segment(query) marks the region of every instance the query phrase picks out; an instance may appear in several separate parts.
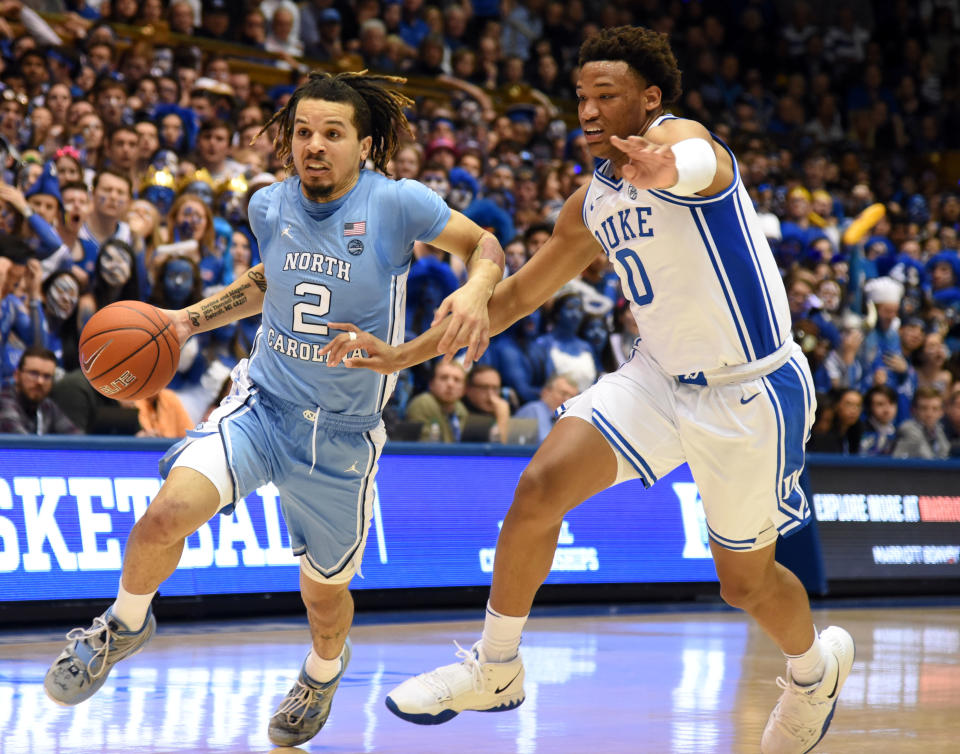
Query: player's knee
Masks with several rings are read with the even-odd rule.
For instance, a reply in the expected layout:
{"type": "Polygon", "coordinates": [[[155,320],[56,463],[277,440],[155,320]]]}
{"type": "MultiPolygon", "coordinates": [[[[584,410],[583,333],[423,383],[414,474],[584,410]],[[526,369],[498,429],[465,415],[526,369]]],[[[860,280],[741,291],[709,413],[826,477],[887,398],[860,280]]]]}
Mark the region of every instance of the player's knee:
{"type": "Polygon", "coordinates": [[[325,616],[334,619],[343,609],[349,609],[352,604],[352,597],[349,591],[348,584],[320,584],[312,581],[307,587],[301,587],[301,597],[308,612],[321,619],[325,616]]]}
{"type": "Polygon", "coordinates": [[[555,486],[556,475],[545,471],[538,467],[528,466],[521,476],[516,489],[514,501],[511,507],[511,513],[526,518],[533,518],[546,521],[561,520],[566,510],[563,504],[562,498],[555,486]]]}
{"type": "Polygon", "coordinates": [[[172,546],[185,538],[194,532],[203,521],[197,522],[197,516],[193,513],[190,501],[175,498],[168,495],[154,500],[136,526],[142,535],[148,538],[152,543],[162,546],[172,546]]]}
{"type": "Polygon", "coordinates": [[[763,575],[747,574],[738,574],[732,577],[727,577],[721,580],[721,597],[730,606],[748,611],[765,598],[767,591],[767,580],[763,575]]]}

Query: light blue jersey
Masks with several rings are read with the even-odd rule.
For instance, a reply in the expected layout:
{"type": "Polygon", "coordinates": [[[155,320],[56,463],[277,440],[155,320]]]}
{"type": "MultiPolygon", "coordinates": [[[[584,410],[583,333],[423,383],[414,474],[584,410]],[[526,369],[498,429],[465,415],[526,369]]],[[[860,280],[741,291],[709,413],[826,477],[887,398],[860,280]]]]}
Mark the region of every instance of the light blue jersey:
{"type": "Polygon", "coordinates": [[[442,231],[451,216],[449,208],[437,194],[416,181],[396,181],[363,169],[355,187],[339,201],[316,204],[302,195],[299,177],[293,177],[258,191],[249,202],[249,219],[260,246],[267,284],[262,324],[250,358],[249,376],[257,386],[293,404],[353,417],[376,416],[387,402],[397,378],[365,370],[349,370],[344,366],[328,367],[318,351],[339,333],[328,329],[327,322],[350,322],[391,344],[403,342],[406,281],[415,240],[430,242],[442,231]]]}

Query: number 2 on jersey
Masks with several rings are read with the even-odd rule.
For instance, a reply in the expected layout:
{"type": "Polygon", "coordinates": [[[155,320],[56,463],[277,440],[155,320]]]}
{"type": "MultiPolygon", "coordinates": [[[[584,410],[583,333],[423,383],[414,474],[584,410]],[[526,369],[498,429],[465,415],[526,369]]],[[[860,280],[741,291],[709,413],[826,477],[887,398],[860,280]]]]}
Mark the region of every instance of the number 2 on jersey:
{"type": "Polygon", "coordinates": [[[634,250],[627,248],[616,252],[615,257],[625,271],[633,302],[638,306],[648,305],[653,299],[653,293],[651,289],[650,282],[639,256],[634,250]],[[638,289],[638,281],[640,286],[638,289]]]}
{"type": "Polygon", "coordinates": [[[294,291],[297,296],[315,296],[319,298],[318,304],[305,301],[297,302],[293,308],[293,323],[292,332],[320,335],[328,335],[328,326],[323,324],[304,322],[304,316],[309,315],[313,317],[324,317],[330,312],[330,289],[324,285],[306,282],[301,282],[295,287],[294,291]]]}

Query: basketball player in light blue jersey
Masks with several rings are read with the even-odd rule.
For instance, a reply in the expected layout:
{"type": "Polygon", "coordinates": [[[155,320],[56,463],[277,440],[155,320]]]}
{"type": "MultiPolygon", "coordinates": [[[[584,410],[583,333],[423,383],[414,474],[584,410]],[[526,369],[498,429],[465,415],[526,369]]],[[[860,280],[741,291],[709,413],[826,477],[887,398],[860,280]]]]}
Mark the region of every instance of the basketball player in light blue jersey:
{"type": "MultiPolygon", "coordinates": [[[[774,560],[775,541],[807,524],[811,512],[798,483],[814,412],[813,384],[805,357],[792,340],[785,290],[730,150],[698,123],[668,115],[664,106],[680,97],[680,73],[665,35],[641,28],[621,27],[603,31],[585,41],[580,53],[579,119],[593,156],[602,159],[591,181],[566,200],[552,236],[522,269],[499,285],[490,303],[492,332],[499,332],[536,309],[603,250],[617,272],[640,331],[630,361],[570,401],[523,474],[500,534],[482,639],[456,663],[406,681],[388,695],[386,705],[400,717],[422,725],[444,722],[463,710],[507,710],[523,702],[523,665],[518,653],[521,631],[537,590],[550,571],[563,515],[589,497],[620,481],[639,478],[646,487],[687,461],[701,495],[723,599],[749,613],[788,657],[782,695],[770,717],[760,743],[764,754],[799,754],[813,748],[826,731],[855,654],[852,639],[842,628],[830,627],[817,635],[805,590],[797,578],[774,560]]],[[[338,364],[356,337],[369,356],[347,362],[388,372],[433,356],[445,328],[441,325],[397,349],[352,326],[330,345],[330,364],[338,364]]]]}
{"type": "Polygon", "coordinates": [[[312,74],[265,127],[277,122],[276,152],[293,175],[253,195],[248,212],[264,261],[222,292],[182,311],[171,312],[181,344],[190,336],[262,311],[262,325],[249,358],[234,368],[232,391],[211,416],[160,461],[165,483],[129,536],[117,601],[87,629],[71,631],[72,640],[48,672],[44,688],[55,702],[74,705],[96,692],[114,663],[140,650],[156,629],[149,605],[158,587],[177,567],[186,538],[217,512],[230,513],[243,496],[272,481],[278,488],[294,554],[299,555],[301,592],[308,616],[313,645],[293,686],[270,720],[269,737],[277,746],[295,746],[312,738],[323,725],[351,654],[347,639],[354,607],[347,585],[360,566],[372,510],[374,474],[386,438],[381,415],[397,376],[327,367],[322,349],[332,337],[327,320],[355,320],[390,344],[403,342],[406,280],[415,240],[426,241],[465,260],[470,280],[441,304],[436,316],[451,321],[451,347],[467,346],[473,359],[488,343],[487,303],[503,271],[503,252],[495,238],[459,213],[451,211],[436,194],[418,182],[393,180],[361,166],[368,160],[382,172],[397,149],[399,129],[410,129],[402,111],[411,101],[389,86],[404,79],[357,74],[312,74]]]}

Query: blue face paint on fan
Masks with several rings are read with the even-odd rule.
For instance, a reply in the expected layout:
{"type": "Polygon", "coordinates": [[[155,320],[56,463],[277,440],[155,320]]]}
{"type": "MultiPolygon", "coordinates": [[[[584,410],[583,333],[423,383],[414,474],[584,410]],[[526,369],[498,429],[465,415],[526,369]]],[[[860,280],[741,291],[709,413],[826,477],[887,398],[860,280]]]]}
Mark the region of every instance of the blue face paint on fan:
{"type": "Polygon", "coordinates": [[[187,260],[175,259],[169,262],[166,267],[163,280],[163,289],[169,305],[180,307],[189,304],[189,298],[194,286],[194,273],[192,265],[187,260]]]}

